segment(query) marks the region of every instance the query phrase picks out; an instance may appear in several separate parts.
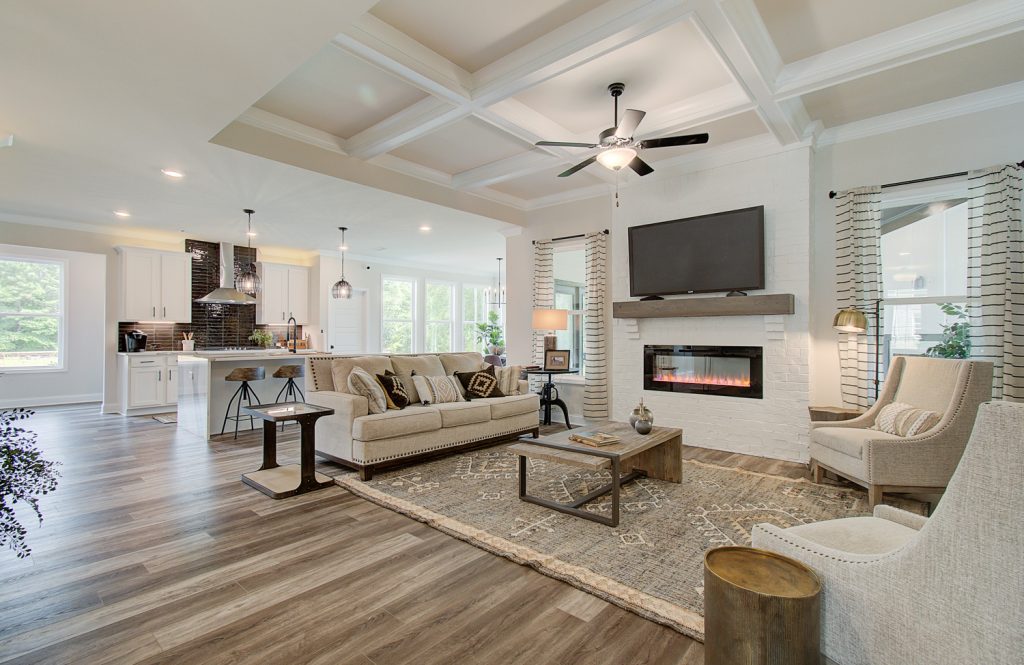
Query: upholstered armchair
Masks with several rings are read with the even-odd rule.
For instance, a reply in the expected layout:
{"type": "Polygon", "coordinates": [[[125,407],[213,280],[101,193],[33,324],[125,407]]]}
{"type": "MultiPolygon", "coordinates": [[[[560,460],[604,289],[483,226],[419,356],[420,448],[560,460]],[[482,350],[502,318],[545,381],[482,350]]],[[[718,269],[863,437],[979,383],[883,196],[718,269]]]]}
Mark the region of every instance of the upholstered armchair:
{"type": "Polygon", "coordinates": [[[871,507],[878,505],[884,492],[939,493],[945,488],[959,461],[973,426],[978,406],[992,397],[992,366],[989,362],[931,358],[912,356],[897,356],[894,360],[877,401],[866,413],[854,419],[841,422],[813,423],[810,435],[810,456],[814,482],[821,482],[823,471],[830,471],[867,488],[871,507]],[[915,436],[903,437],[872,429],[880,409],[894,401],[939,413],[942,417],[936,426],[915,436]]]}
{"type": "Polygon", "coordinates": [[[1024,531],[1020,523],[1024,510],[1024,494],[1019,486],[1024,475],[1024,404],[999,401],[981,405],[968,445],[944,495],[930,519],[887,506],[877,506],[872,517],[845,518],[782,529],[768,523],[753,527],[753,546],[781,553],[807,564],[822,577],[822,651],[831,661],[844,665],[946,664],[981,663],[988,665],[1019,664],[1024,656],[1024,531]]]}

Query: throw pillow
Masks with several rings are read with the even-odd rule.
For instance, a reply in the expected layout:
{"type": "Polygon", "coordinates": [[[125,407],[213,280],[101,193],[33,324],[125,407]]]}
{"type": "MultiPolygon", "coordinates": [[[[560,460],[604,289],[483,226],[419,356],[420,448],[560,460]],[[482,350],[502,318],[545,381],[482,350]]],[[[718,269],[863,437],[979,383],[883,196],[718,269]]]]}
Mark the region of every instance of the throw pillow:
{"type": "Polygon", "coordinates": [[[498,381],[498,388],[506,396],[520,394],[519,383],[520,377],[522,373],[522,366],[503,366],[505,367],[494,366],[494,370],[498,381]]]}
{"type": "Polygon", "coordinates": [[[401,379],[395,374],[386,370],[384,375],[377,374],[376,378],[381,387],[384,391],[387,402],[388,409],[401,410],[408,406],[410,402],[409,396],[401,379]]]}
{"type": "Polygon", "coordinates": [[[493,365],[475,372],[456,372],[455,374],[465,391],[466,399],[479,398],[502,397],[506,396],[499,388],[493,365]]]}
{"type": "Polygon", "coordinates": [[[899,436],[907,437],[916,435],[927,431],[934,427],[941,419],[941,414],[936,412],[917,408],[909,404],[898,402],[893,402],[883,407],[879,412],[876,418],[874,429],[899,436]]]}
{"type": "Polygon", "coordinates": [[[412,378],[421,401],[433,404],[465,401],[461,393],[458,380],[451,376],[421,376],[415,373],[412,378]]]}
{"type": "Polygon", "coordinates": [[[368,398],[368,413],[375,414],[387,412],[387,398],[382,387],[373,376],[360,367],[354,367],[349,374],[348,381],[349,390],[353,393],[368,398]]]}

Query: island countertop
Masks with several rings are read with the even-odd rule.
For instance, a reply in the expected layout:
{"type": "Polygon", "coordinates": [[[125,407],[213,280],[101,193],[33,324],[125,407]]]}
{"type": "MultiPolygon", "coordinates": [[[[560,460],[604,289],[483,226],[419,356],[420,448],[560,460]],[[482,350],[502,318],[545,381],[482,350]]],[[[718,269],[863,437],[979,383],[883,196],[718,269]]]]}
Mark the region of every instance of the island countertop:
{"type": "Polygon", "coordinates": [[[302,358],[309,355],[316,355],[321,352],[313,350],[300,350],[294,353],[284,350],[275,350],[271,349],[264,351],[195,351],[191,357],[214,362],[231,362],[251,360],[278,360],[292,358],[302,358]]]}

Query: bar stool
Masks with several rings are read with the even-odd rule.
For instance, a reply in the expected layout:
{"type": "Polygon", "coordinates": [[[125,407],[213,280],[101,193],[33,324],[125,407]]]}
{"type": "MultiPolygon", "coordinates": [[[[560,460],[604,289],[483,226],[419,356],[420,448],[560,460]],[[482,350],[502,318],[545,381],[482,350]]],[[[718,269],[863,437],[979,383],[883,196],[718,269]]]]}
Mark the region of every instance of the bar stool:
{"type": "Polygon", "coordinates": [[[256,405],[262,404],[261,400],[249,384],[250,381],[259,381],[265,379],[265,367],[243,367],[234,369],[225,377],[225,381],[242,383],[229,400],[222,425],[221,433],[223,436],[227,421],[231,420],[235,422],[234,438],[237,439],[238,427],[238,421],[244,418],[250,419],[250,428],[254,429],[254,421],[252,416],[239,416],[242,399],[246,401],[248,406],[253,406],[252,398],[256,398],[256,405]],[[236,402],[234,416],[229,416],[232,402],[236,402]]]}
{"type": "MultiPolygon", "coordinates": [[[[275,370],[272,374],[273,378],[288,379],[285,385],[278,393],[275,403],[282,403],[282,397],[284,402],[305,401],[303,392],[298,386],[294,379],[304,377],[304,365],[284,365],[275,370]]],[[[287,422],[281,422],[281,430],[283,431],[287,422]]]]}

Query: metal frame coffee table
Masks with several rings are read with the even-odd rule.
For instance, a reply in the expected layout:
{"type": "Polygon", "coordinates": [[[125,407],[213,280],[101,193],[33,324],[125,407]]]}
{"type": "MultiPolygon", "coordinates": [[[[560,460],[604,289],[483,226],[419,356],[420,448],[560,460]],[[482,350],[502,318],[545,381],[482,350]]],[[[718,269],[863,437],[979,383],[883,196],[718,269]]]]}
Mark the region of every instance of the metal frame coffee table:
{"type": "Polygon", "coordinates": [[[321,417],[335,414],[333,409],[302,402],[287,402],[278,404],[262,405],[241,408],[244,413],[263,420],[263,461],[259,470],[243,474],[241,478],[243,482],[276,500],[332,486],[334,482],[330,477],[315,471],[315,423],[321,417]],[[276,459],[277,447],[277,423],[296,421],[300,424],[300,465],[279,466],[276,459]]]}
{"type": "Polygon", "coordinates": [[[523,501],[609,526],[618,526],[620,518],[620,499],[622,485],[640,477],[649,477],[677,483],[682,482],[682,430],[677,428],[655,427],[648,435],[639,435],[626,423],[609,423],[592,429],[605,433],[618,435],[622,439],[619,443],[604,447],[594,447],[573,442],[567,438],[574,432],[569,431],[536,439],[524,437],[508,448],[519,456],[519,498],[523,501]],[[610,482],[567,504],[531,495],[527,492],[528,458],[538,459],[580,467],[596,471],[608,469],[612,475],[610,482]],[[611,516],[607,517],[584,510],[581,506],[611,492],[611,516]]]}

